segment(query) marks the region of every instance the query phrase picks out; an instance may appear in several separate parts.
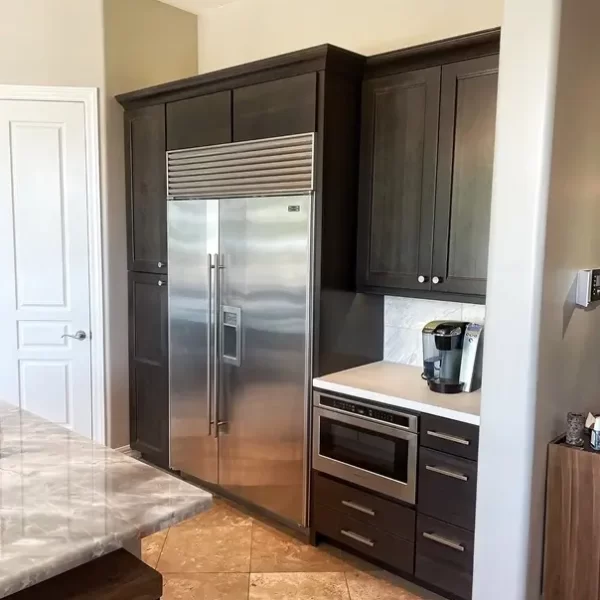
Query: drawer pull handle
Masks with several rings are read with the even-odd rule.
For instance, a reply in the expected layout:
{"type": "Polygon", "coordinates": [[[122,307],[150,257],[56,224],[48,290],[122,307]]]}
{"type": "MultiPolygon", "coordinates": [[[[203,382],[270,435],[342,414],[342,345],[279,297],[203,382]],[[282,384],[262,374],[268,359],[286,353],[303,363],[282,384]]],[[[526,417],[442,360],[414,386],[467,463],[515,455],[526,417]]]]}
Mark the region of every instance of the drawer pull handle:
{"type": "Polygon", "coordinates": [[[441,468],[436,466],[426,465],[426,470],[442,475],[463,481],[465,482],[468,481],[468,476],[458,472],[441,468]]]}
{"type": "Polygon", "coordinates": [[[469,440],[459,437],[454,436],[447,434],[434,431],[428,429],[427,435],[438,438],[455,443],[461,444],[462,445],[469,446],[471,442],[469,440]]]}
{"type": "Polygon", "coordinates": [[[367,538],[348,530],[340,530],[340,533],[344,536],[370,547],[374,547],[375,543],[371,540],[367,538]]]}
{"type": "Polygon", "coordinates": [[[452,549],[461,552],[465,552],[465,547],[458,543],[438,535],[434,533],[424,532],[423,537],[434,542],[452,549]]]}
{"type": "Polygon", "coordinates": [[[357,511],[371,516],[375,516],[376,512],[371,509],[360,505],[351,501],[342,500],[341,504],[349,508],[351,508],[357,511]]]}

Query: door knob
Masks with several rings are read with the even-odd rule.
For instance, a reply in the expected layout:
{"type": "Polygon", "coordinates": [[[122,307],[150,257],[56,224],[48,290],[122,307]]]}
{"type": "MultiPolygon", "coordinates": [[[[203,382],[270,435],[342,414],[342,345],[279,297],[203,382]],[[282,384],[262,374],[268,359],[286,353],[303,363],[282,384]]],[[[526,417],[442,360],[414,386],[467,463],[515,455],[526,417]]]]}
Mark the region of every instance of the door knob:
{"type": "Polygon", "coordinates": [[[86,340],[87,336],[85,332],[81,330],[80,330],[73,334],[64,334],[60,337],[63,338],[67,337],[80,341],[86,340]]]}
{"type": "Polygon", "coordinates": [[[442,278],[435,276],[432,278],[432,282],[435,286],[436,285],[442,282],[442,278]]]}

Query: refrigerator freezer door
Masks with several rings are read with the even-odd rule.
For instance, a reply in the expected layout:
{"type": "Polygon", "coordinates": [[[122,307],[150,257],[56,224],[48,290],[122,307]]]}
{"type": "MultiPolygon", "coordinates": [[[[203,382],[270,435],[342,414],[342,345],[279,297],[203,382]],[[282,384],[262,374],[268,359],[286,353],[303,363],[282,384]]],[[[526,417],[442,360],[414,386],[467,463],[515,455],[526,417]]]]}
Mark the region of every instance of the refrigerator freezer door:
{"type": "Polygon", "coordinates": [[[217,336],[215,293],[219,202],[214,200],[168,201],[169,300],[170,390],[170,419],[171,467],[208,482],[218,483],[218,447],[213,402],[216,352],[214,342],[217,336]]]}
{"type": "Polygon", "coordinates": [[[311,195],[300,196],[244,198],[220,200],[221,315],[220,330],[221,378],[219,400],[219,486],[296,524],[306,525],[305,504],[307,477],[305,434],[307,415],[310,339],[310,265],[311,195]]]}

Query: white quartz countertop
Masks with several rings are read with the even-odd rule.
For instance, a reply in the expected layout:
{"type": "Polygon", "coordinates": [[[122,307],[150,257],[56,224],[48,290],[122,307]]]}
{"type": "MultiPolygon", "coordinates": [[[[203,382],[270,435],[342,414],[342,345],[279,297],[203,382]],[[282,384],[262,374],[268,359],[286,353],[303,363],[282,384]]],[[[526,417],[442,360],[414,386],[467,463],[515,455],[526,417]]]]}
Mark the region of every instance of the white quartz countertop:
{"type": "Polygon", "coordinates": [[[421,377],[422,368],[381,361],[320,377],[313,380],[314,388],[353,396],[383,403],[398,407],[431,414],[472,424],[479,425],[481,396],[480,391],[456,394],[443,394],[431,391],[421,377]]]}
{"type": "Polygon", "coordinates": [[[205,510],[211,506],[212,497],[209,493],[150,466],[80,436],[66,429],[7,404],[0,403],[0,599],[66,571],[205,510]]]}

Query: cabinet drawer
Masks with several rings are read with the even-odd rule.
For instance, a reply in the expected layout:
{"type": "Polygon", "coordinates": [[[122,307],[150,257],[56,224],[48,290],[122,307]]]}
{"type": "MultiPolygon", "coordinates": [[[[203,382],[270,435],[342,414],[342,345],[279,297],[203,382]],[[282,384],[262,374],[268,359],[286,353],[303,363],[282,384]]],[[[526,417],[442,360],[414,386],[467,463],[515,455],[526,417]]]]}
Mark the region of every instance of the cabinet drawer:
{"type": "Polygon", "coordinates": [[[421,418],[420,444],[423,446],[476,461],[478,456],[479,432],[479,427],[465,423],[432,415],[423,414],[421,418]]]}
{"type": "Polygon", "coordinates": [[[233,91],[233,131],[234,141],[242,141],[311,132],[316,131],[317,73],[309,73],[294,77],[238,88],[233,91]]]}
{"type": "Polygon", "coordinates": [[[314,477],[314,493],[315,502],[330,507],[370,526],[382,529],[386,532],[413,542],[415,534],[415,513],[414,509],[406,507],[367,492],[334,480],[315,472],[314,477]]]}
{"type": "Polygon", "coordinates": [[[477,478],[477,463],[435,451],[425,448],[420,448],[419,467],[418,511],[472,531],[475,525],[476,492],[477,478]]]}
{"type": "Polygon", "coordinates": [[[348,546],[372,558],[383,562],[390,566],[409,574],[414,572],[414,542],[404,540],[374,527],[327,506],[316,503],[314,507],[313,525],[319,533],[348,546]]]}
{"type": "Polygon", "coordinates": [[[417,535],[415,569],[415,577],[427,583],[466,599],[471,599],[473,564],[474,534],[464,530],[428,517],[419,515],[417,522],[417,535]]]}

